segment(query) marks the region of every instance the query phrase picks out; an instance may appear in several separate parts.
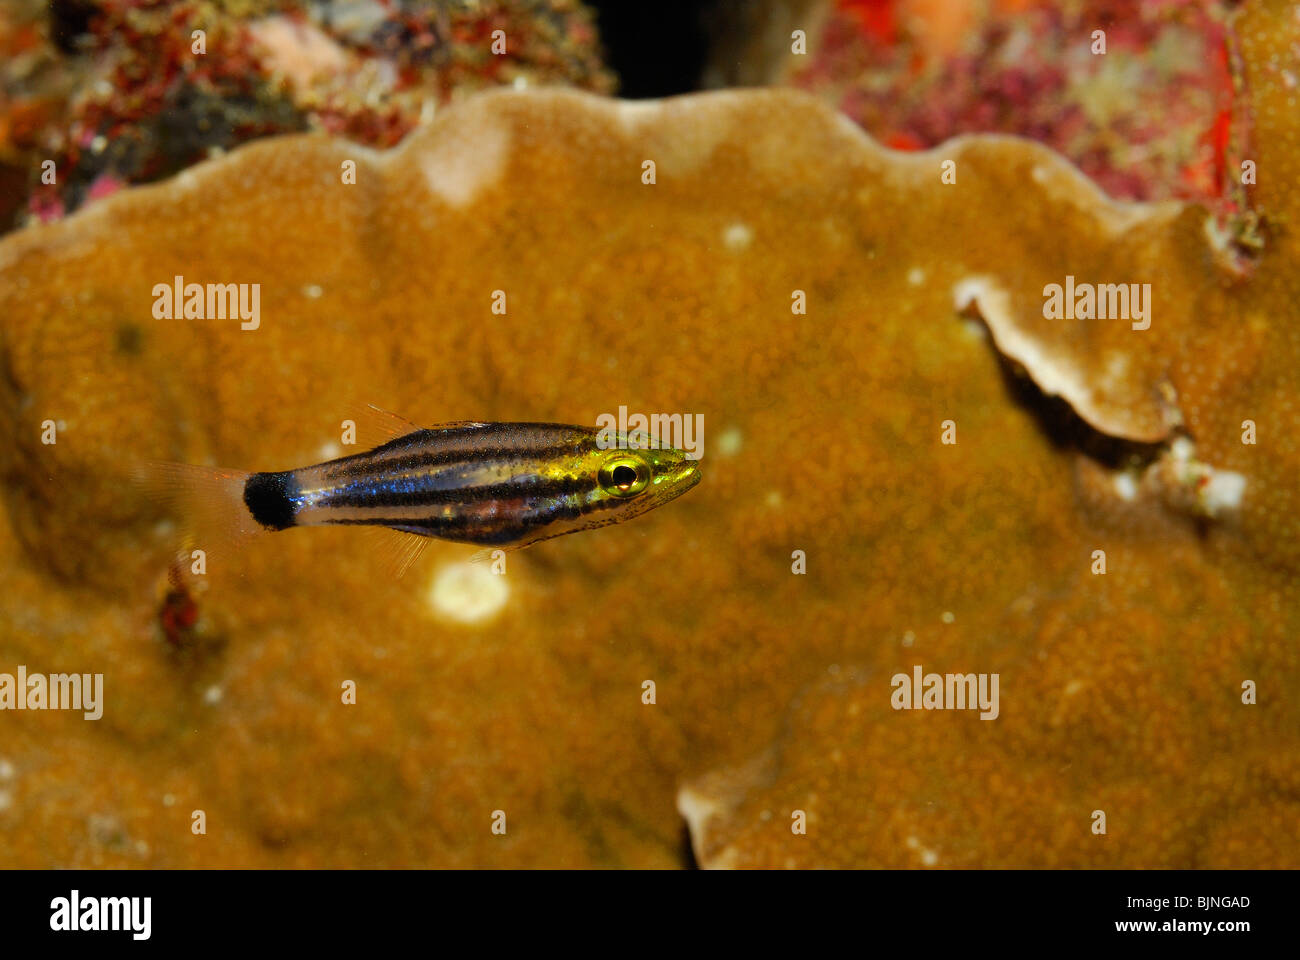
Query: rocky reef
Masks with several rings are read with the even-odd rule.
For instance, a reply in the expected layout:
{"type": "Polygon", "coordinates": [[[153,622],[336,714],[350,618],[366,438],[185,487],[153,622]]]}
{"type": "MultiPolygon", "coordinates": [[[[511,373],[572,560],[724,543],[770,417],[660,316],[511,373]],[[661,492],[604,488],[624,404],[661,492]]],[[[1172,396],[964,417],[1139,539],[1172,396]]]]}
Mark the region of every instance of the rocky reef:
{"type": "Polygon", "coordinates": [[[1,569],[0,668],[103,673],[103,718],[47,710],[0,713],[0,833],[6,866],[680,866],[692,856],[702,866],[1300,866],[1300,714],[1297,363],[1300,18],[1289,3],[1249,4],[1233,21],[1252,121],[1258,244],[1243,248],[1202,205],[1117,203],[1050,148],[1008,136],[968,136],[907,154],[883,148],[818,99],[796,91],[723,92],[635,105],[570,91],[488,92],[449,108],[388,152],[321,133],[271,138],[0,240],[1,569]],[[388,578],[355,530],[290,530],[213,561],[198,590],[171,574],[179,519],[130,486],[131,464],[146,457],[274,470],[337,454],[340,424],[353,400],[371,401],[425,423],[467,418],[587,422],[616,409],[702,412],[708,425],[704,482],[682,501],[632,522],[510,554],[504,578],[468,565],[471,548],[437,543],[403,580],[388,578]],[[999,675],[1000,711],[893,710],[891,677],[924,671],[999,675]],[[198,283],[260,283],[260,320],[158,318],[153,290],[179,276],[198,283]],[[1045,288],[1069,284],[1150,284],[1145,318],[1045,318],[1045,288]]]}
{"type": "Polygon", "coordinates": [[[415,3],[355,0],[16,0],[0,13],[0,186],[0,231],[9,227],[17,206],[25,219],[52,220],[130,184],[156,181],[253,139],[289,132],[320,129],[371,147],[389,147],[454,99],[495,86],[571,85],[599,92],[612,91],[614,77],[601,65],[591,13],[575,0],[439,0],[415,3]],[[53,162],[54,177],[41,164],[53,162]]]}
{"type": "Polygon", "coordinates": [[[1008,133],[1031,138],[1061,152],[1115,198],[1142,200],[1174,198],[1231,206],[1239,197],[1224,174],[1225,156],[1246,131],[1233,75],[1239,54],[1227,25],[1231,3],[1224,0],[760,0],[731,6],[708,79],[716,85],[780,84],[806,90],[835,106],[887,146],[904,150],[925,149],[963,133],[1008,133]]]}

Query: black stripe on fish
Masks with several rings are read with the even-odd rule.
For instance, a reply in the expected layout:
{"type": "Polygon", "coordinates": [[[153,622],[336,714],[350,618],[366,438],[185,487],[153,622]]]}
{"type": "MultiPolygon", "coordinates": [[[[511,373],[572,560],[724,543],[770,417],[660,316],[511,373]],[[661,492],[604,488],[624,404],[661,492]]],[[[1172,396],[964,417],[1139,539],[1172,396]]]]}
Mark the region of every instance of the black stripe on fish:
{"type": "Polygon", "coordinates": [[[423,429],[389,441],[373,449],[321,464],[327,477],[333,479],[360,474],[381,466],[385,469],[404,470],[448,465],[465,462],[480,463],[485,461],[512,462],[534,458],[548,459],[568,453],[580,456],[590,438],[575,434],[557,441],[553,432],[557,429],[573,429],[549,424],[494,424],[479,428],[423,429]]]}
{"type": "MultiPolygon", "coordinates": [[[[521,498],[552,499],[590,491],[594,485],[593,479],[580,477],[550,478],[526,473],[499,483],[456,486],[444,488],[422,486],[420,477],[360,479],[355,483],[325,493],[315,504],[318,509],[345,508],[381,508],[387,506],[463,505],[468,506],[492,500],[511,500],[521,498]]],[[[440,476],[434,473],[427,478],[434,481],[440,476]]]]}
{"type": "Polygon", "coordinates": [[[329,463],[325,476],[334,479],[363,474],[376,469],[396,472],[430,468],[443,468],[461,464],[514,463],[536,459],[548,460],[566,454],[580,456],[583,450],[577,445],[568,442],[522,452],[502,451],[491,448],[475,448],[436,450],[400,448],[381,452],[377,450],[329,463]]]}
{"type": "MultiPolygon", "coordinates": [[[[570,520],[620,506],[620,501],[609,499],[579,506],[555,503],[521,514],[488,516],[472,511],[451,516],[432,515],[426,518],[396,517],[385,517],[381,514],[363,518],[326,518],[322,522],[335,525],[385,526],[413,534],[485,544],[510,543],[532,530],[560,520],[570,520]]],[[[612,518],[592,525],[599,526],[614,522],[612,518]]]]}

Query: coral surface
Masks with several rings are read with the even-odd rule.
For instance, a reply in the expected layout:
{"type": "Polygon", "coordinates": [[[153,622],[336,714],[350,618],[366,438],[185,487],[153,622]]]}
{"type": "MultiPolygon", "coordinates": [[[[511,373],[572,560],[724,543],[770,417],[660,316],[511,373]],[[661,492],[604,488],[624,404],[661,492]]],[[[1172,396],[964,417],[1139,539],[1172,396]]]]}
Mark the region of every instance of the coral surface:
{"type": "Polygon", "coordinates": [[[1116,204],[1048,148],[1007,137],[970,137],[905,155],[882,148],[819,101],[795,91],[722,92],[635,106],[570,92],[492,92],[455,106],[387,153],[315,133],[256,142],[157,185],[126,189],[71,217],[0,240],[0,403],[5,439],[0,670],[103,672],[103,719],[52,711],[0,713],[0,858],[15,866],[681,865],[683,813],[701,865],[1049,866],[1300,866],[1300,653],[1297,397],[1300,133],[1294,88],[1300,21],[1288,4],[1249,6],[1237,24],[1255,127],[1264,245],[1246,264],[1222,256],[1201,206],[1116,204]],[[420,421],[544,418],[584,424],[617,409],[705,414],[705,481],[687,498],[638,520],[514,553],[487,601],[455,607],[445,593],[471,595],[467,547],[437,543],[403,581],[388,579],[353,529],[289,530],[213,560],[204,589],[186,597],[168,575],[177,519],[127,483],[134,460],[156,457],[253,469],[284,469],[336,452],[346,400],[370,400],[420,421]],[[924,670],[1000,675],[1000,715],[891,709],[891,676],[924,670]],[[1089,283],[1151,283],[1150,320],[1044,321],[1044,287],[1070,276],[1089,283]],[[155,319],[153,289],[178,275],[199,283],[261,283],[261,320],[155,319]]]}

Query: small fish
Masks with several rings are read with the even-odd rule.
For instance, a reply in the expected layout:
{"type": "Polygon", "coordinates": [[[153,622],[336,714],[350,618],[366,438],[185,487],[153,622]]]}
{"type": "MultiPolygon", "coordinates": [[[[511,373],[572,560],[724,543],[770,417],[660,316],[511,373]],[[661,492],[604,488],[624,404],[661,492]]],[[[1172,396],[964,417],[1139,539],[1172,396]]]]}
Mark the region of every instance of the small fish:
{"type": "MultiPolygon", "coordinates": [[[[193,502],[234,535],[320,525],[359,525],[383,527],[418,536],[514,550],[550,538],[626,521],[681,496],[701,480],[699,464],[675,448],[608,448],[598,444],[598,429],[561,424],[460,422],[422,429],[371,406],[371,412],[386,419],[387,433],[399,433],[394,424],[410,429],[365,452],[291,470],[254,473],[154,462],[141,473],[164,498],[193,502]]],[[[427,541],[404,547],[395,572],[400,576],[427,541]]],[[[623,436],[618,446],[630,446],[623,436]]]]}

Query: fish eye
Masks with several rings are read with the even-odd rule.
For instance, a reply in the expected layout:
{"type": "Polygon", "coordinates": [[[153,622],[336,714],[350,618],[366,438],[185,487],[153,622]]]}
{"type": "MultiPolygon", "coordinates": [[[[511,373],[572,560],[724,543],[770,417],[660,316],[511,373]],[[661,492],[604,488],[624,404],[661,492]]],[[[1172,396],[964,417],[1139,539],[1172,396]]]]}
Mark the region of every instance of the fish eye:
{"type": "Polygon", "coordinates": [[[640,493],[647,487],[649,479],[649,471],[645,464],[633,458],[620,457],[609,460],[601,469],[599,476],[600,486],[611,495],[621,498],[630,498],[640,493]]]}

